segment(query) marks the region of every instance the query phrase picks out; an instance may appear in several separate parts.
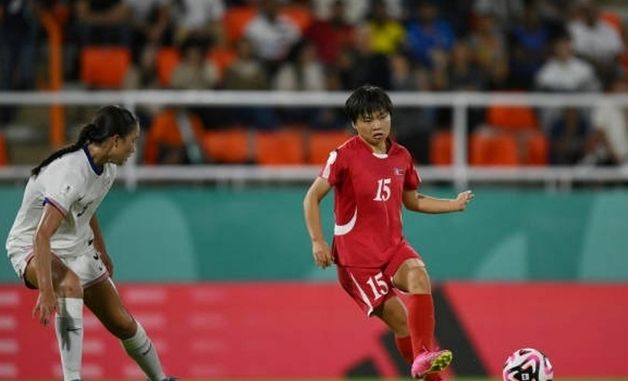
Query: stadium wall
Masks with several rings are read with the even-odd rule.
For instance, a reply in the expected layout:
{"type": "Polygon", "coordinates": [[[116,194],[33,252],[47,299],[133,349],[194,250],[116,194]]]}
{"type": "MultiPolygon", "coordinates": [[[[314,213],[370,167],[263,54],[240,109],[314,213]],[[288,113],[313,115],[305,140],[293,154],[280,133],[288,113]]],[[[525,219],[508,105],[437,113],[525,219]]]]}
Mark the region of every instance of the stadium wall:
{"type": "MultiPolygon", "coordinates": [[[[309,240],[304,226],[301,206],[305,188],[299,187],[226,189],[201,187],[155,187],[129,192],[120,188],[114,189],[100,207],[98,215],[107,240],[108,249],[116,265],[116,277],[121,281],[240,281],[263,280],[335,280],[335,271],[321,271],[313,265],[309,240]]],[[[466,213],[447,215],[423,215],[406,213],[404,220],[406,237],[421,253],[428,264],[433,280],[501,280],[628,281],[628,261],[625,256],[628,240],[624,222],[628,214],[628,191],[619,189],[552,193],[541,190],[512,190],[476,188],[476,198],[466,213]]],[[[0,236],[4,242],[21,199],[22,187],[0,187],[0,236]]],[[[324,201],[324,223],[330,238],[332,223],[331,196],[324,201]]],[[[0,268],[0,282],[16,282],[16,277],[6,260],[0,268]]],[[[447,188],[430,188],[423,191],[440,196],[452,196],[456,192],[447,188]]]]}
{"type": "MultiPolygon", "coordinates": [[[[125,303],[151,334],[170,373],[181,377],[199,379],[388,377],[407,376],[408,368],[395,349],[393,336],[376,319],[367,319],[334,282],[334,270],[321,271],[312,264],[309,244],[302,220],[301,202],[305,187],[215,188],[205,187],[153,187],[130,191],[114,188],[98,212],[115,266],[115,277],[125,303]]],[[[628,193],[620,190],[560,192],[479,188],[473,205],[463,214],[437,216],[412,214],[404,216],[407,238],[423,253],[435,282],[433,291],[438,320],[436,336],[440,346],[452,349],[456,357],[450,373],[461,376],[498,376],[505,359],[516,348],[531,346],[544,351],[552,360],[558,377],[628,377],[625,346],[628,334],[624,327],[628,317],[628,261],[624,260],[628,239],[625,230],[625,217],[628,213],[628,193]]],[[[38,294],[20,286],[6,258],[0,266],[0,380],[59,379],[60,373],[53,329],[42,327],[29,317],[38,294]]],[[[84,377],[92,379],[138,379],[142,377],[111,336],[87,312],[84,352],[84,377]]],[[[0,234],[4,241],[22,195],[22,187],[1,187],[0,192],[0,234]]],[[[328,235],[332,224],[330,196],[323,205],[328,235]]],[[[430,188],[423,191],[441,197],[455,194],[451,188],[430,188]]]]}
{"type": "MultiPolygon", "coordinates": [[[[359,377],[389,377],[408,376],[409,369],[395,349],[394,338],[380,321],[366,318],[334,283],[275,282],[235,283],[205,282],[180,284],[122,284],[119,290],[126,304],[150,334],[169,373],[185,379],[309,379],[359,377]]],[[[556,378],[577,377],[592,379],[603,377],[628,377],[625,344],[628,340],[625,324],[628,318],[628,285],[617,284],[448,282],[435,288],[434,295],[438,318],[436,334],[439,344],[453,351],[455,359],[449,372],[461,376],[499,376],[504,361],[516,348],[535,347],[548,355],[554,365],[556,378]]],[[[53,328],[43,327],[29,317],[38,294],[18,285],[0,285],[0,380],[24,380],[61,378],[53,328]]],[[[125,355],[121,347],[90,313],[85,317],[84,366],[83,377],[90,379],[142,379],[139,370],[125,355]]]]}

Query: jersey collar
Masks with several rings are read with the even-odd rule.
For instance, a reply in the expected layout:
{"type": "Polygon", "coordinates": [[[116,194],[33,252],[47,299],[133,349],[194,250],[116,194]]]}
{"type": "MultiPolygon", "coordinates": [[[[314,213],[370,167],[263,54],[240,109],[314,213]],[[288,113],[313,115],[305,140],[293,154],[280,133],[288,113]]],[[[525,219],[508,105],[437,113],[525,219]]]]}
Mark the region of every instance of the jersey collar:
{"type": "Polygon", "coordinates": [[[85,154],[86,155],[91,168],[95,174],[99,176],[103,173],[104,169],[104,166],[100,166],[94,162],[93,158],[90,153],[87,145],[84,145],[82,148],[85,154]]]}
{"type": "Polygon", "coordinates": [[[361,138],[360,136],[356,135],[356,139],[359,141],[361,146],[375,157],[382,159],[389,157],[397,149],[397,145],[396,143],[392,138],[388,137],[387,139],[389,146],[389,148],[387,152],[382,154],[373,152],[372,147],[361,138]]]}

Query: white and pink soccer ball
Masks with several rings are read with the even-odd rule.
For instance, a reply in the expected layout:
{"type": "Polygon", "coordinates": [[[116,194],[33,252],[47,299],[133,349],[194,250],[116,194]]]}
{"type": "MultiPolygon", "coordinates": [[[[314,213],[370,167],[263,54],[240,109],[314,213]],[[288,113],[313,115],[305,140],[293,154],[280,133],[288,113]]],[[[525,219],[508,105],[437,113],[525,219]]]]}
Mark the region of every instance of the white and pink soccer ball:
{"type": "Polygon", "coordinates": [[[553,381],[553,368],[548,358],[541,352],[532,348],[523,348],[517,350],[507,359],[503,369],[503,381],[553,381]]]}

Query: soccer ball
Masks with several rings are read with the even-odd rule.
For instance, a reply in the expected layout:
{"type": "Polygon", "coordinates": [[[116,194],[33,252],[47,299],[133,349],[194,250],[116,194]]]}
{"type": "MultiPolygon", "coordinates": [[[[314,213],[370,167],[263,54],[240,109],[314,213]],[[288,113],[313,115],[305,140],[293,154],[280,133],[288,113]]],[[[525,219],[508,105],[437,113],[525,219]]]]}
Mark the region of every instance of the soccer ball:
{"type": "Polygon", "coordinates": [[[516,351],[507,359],[503,369],[503,381],[553,381],[553,368],[548,358],[541,352],[532,348],[523,348],[516,351]]]}

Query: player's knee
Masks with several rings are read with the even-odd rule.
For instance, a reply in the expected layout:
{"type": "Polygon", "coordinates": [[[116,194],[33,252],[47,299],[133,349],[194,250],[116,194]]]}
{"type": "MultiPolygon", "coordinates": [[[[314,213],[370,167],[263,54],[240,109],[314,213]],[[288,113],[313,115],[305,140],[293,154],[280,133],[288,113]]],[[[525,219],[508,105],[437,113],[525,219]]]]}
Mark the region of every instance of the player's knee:
{"type": "Polygon", "coordinates": [[[60,280],[57,287],[57,292],[60,297],[79,298],[83,298],[83,292],[79,277],[71,271],[66,271],[62,278],[60,280]]]}
{"type": "Polygon", "coordinates": [[[408,272],[408,293],[413,294],[431,294],[431,288],[428,275],[424,268],[420,267],[417,267],[408,272]]]}

